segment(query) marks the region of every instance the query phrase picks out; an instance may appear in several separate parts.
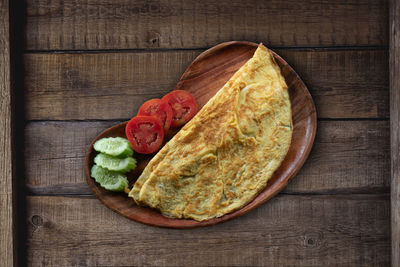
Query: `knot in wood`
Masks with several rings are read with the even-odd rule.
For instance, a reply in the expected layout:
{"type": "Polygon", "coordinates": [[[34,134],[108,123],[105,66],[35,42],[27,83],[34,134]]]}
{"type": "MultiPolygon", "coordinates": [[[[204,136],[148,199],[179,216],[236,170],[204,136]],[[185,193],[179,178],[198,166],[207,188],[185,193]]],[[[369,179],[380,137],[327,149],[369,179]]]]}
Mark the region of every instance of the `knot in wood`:
{"type": "Polygon", "coordinates": [[[33,217],[32,215],[31,221],[33,225],[38,226],[42,226],[43,224],[43,218],[38,215],[34,215],[33,217]]]}
{"type": "Polygon", "coordinates": [[[320,247],[323,241],[323,233],[321,232],[316,232],[312,231],[314,232],[308,232],[304,233],[302,240],[302,246],[310,248],[320,247]]]}
{"type": "Polygon", "coordinates": [[[160,33],[159,33],[155,31],[149,31],[147,35],[147,42],[149,47],[160,47],[160,40],[161,36],[160,33]]]}

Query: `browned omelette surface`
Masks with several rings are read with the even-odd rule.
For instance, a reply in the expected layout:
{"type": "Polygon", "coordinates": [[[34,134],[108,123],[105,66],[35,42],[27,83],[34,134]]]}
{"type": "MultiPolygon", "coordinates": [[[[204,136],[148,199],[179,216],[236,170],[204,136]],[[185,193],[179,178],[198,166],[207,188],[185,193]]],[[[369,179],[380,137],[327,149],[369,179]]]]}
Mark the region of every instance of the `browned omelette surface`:
{"type": "Polygon", "coordinates": [[[217,94],[209,100],[193,119],[182,128],[155,156],[147,166],[129,194],[138,204],[145,205],[158,209],[164,215],[177,218],[191,218],[197,220],[205,220],[224,215],[242,207],[255,198],[259,192],[265,188],[268,181],[284,159],[290,145],[292,133],[291,108],[287,86],[278,66],[274,60],[272,54],[261,44],[251,59],[239,69],[217,94]]]}

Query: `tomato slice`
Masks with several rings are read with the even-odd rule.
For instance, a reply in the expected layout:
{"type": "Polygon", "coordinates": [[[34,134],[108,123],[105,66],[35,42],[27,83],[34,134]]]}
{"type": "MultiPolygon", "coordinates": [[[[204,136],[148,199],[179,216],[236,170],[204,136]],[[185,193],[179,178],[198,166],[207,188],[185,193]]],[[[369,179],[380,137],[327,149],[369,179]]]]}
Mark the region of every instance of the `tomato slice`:
{"type": "Polygon", "coordinates": [[[197,105],[194,98],[191,94],[186,91],[180,90],[176,90],[169,93],[162,98],[162,100],[168,103],[171,107],[173,111],[173,115],[171,125],[171,127],[178,127],[184,124],[194,117],[197,111],[197,105]]]}
{"type": "Polygon", "coordinates": [[[146,101],[140,108],[138,112],[138,116],[155,116],[160,119],[165,134],[167,133],[170,127],[173,115],[173,113],[172,108],[168,105],[169,104],[160,100],[162,99],[152,99],[147,101],[146,101]]]}
{"type": "Polygon", "coordinates": [[[159,119],[155,117],[151,116],[136,116],[129,121],[126,126],[125,131],[126,135],[132,146],[135,151],[139,153],[146,154],[150,154],[158,151],[162,144],[164,136],[164,131],[159,119]]]}

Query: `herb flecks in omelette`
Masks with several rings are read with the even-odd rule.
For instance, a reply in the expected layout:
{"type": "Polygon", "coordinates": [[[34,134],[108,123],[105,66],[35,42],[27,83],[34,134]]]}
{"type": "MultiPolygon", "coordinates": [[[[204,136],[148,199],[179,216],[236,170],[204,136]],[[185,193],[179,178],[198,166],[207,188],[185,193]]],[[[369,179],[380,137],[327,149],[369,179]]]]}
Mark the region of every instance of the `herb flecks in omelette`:
{"type": "Polygon", "coordinates": [[[157,209],[166,216],[178,218],[190,218],[201,221],[221,216],[241,208],[255,198],[267,185],[268,181],[286,156],[291,142],[292,132],[291,110],[288,89],[279,67],[274,60],[272,55],[261,43],[251,59],[241,67],[216,95],[167,143],[149,163],[129,194],[138,204],[150,206],[157,209]]]}

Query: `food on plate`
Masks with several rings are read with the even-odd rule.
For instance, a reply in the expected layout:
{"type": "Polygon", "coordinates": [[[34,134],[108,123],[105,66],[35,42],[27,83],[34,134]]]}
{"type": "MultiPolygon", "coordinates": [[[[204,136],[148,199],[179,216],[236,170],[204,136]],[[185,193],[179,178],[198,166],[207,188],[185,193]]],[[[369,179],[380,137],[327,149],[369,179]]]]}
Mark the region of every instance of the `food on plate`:
{"type": "Polygon", "coordinates": [[[135,151],[144,154],[150,154],[158,151],[162,144],[164,136],[164,130],[159,119],[153,116],[136,116],[129,121],[126,126],[125,131],[127,137],[130,143],[135,151]]]}
{"type": "Polygon", "coordinates": [[[165,134],[167,133],[170,127],[173,115],[173,111],[169,104],[165,101],[161,101],[161,99],[153,99],[146,101],[140,108],[138,112],[138,116],[154,116],[160,119],[165,134]]]}
{"type": "Polygon", "coordinates": [[[96,151],[100,152],[94,159],[94,164],[91,170],[91,177],[104,188],[111,191],[123,191],[128,189],[128,181],[126,176],[124,173],[128,172],[136,168],[136,160],[132,157],[133,151],[128,140],[126,138],[118,137],[111,137],[107,138],[102,138],[95,142],[93,146],[96,151]]]}
{"type": "Polygon", "coordinates": [[[137,116],[131,119],[126,126],[126,134],[134,150],[139,153],[146,154],[151,154],[157,152],[161,147],[164,137],[167,133],[170,127],[176,127],[181,126],[190,120],[194,116],[197,111],[197,105],[193,97],[190,93],[180,90],[175,90],[165,96],[161,99],[152,99],[145,102],[140,108],[137,116]],[[160,133],[160,127],[163,132],[164,133],[160,133]]]}
{"type": "Polygon", "coordinates": [[[98,183],[104,188],[107,190],[112,191],[124,191],[125,188],[128,187],[128,181],[126,177],[123,173],[119,172],[110,171],[97,165],[93,165],[92,169],[91,170],[91,175],[96,181],[98,183]]]}
{"type": "Polygon", "coordinates": [[[94,159],[94,163],[103,168],[107,169],[111,171],[128,172],[136,168],[136,160],[132,157],[130,157],[120,158],[108,155],[104,153],[99,153],[94,159]]]}
{"type": "Polygon", "coordinates": [[[105,153],[106,154],[117,157],[124,157],[131,156],[133,155],[133,151],[128,140],[126,138],[118,137],[111,137],[107,138],[103,138],[99,140],[94,143],[93,147],[96,151],[105,153]]]}
{"type": "MultiPolygon", "coordinates": [[[[267,185],[268,181],[286,156],[291,142],[292,132],[291,108],[287,86],[279,68],[268,49],[260,44],[253,57],[235,73],[232,77],[208,102],[152,159],[134,185],[129,194],[136,203],[156,208],[165,216],[176,218],[190,218],[201,221],[224,215],[242,207],[254,199],[267,185]]],[[[184,108],[181,117],[186,117],[184,108]]]]}
{"type": "Polygon", "coordinates": [[[171,125],[171,127],[178,127],[183,125],[193,118],[197,111],[197,105],[193,96],[188,92],[181,90],[174,90],[163,97],[162,100],[168,103],[171,107],[173,111],[173,115],[171,125]]]}

